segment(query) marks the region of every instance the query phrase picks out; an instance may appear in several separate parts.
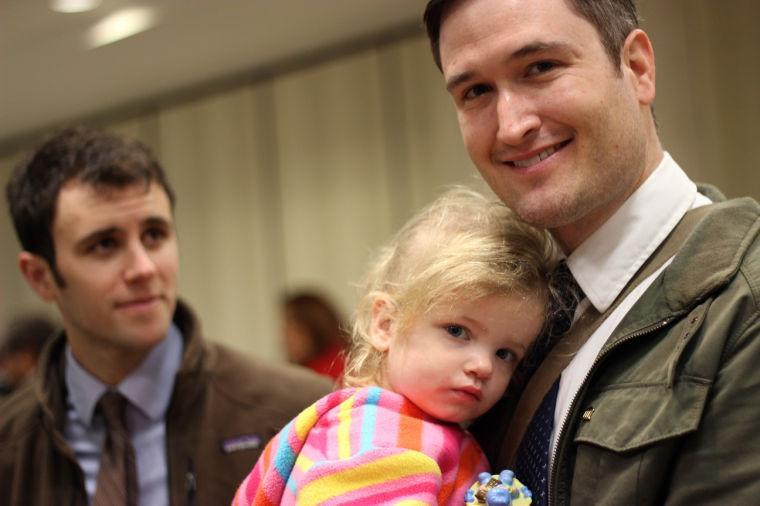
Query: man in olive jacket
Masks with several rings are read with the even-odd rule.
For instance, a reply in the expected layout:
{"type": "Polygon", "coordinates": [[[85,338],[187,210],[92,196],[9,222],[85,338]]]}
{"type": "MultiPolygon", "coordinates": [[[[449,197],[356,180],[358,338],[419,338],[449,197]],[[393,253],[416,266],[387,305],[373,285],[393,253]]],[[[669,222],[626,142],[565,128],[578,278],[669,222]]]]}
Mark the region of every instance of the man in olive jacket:
{"type": "Polygon", "coordinates": [[[330,381],[302,369],[252,361],[224,347],[203,341],[199,324],[188,306],[176,300],[178,257],[173,218],[173,194],[161,167],[144,145],[93,129],[71,128],[56,135],[41,146],[28,161],[18,166],[6,188],[11,214],[22,245],[18,263],[26,280],[42,299],[57,304],[65,330],[45,348],[36,378],[0,404],[0,504],[17,506],[60,504],[190,505],[229,504],[240,482],[254,465],[266,442],[301,410],[330,390],[330,381]],[[129,450],[122,454],[124,472],[111,473],[116,436],[110,434],[100,401],[108,393],[126,403],[121,419],[129,433],[129,450]]]}
{"type": "Polygon", "coordinates": [[[518,465],[530,470],[534,477],[517,476],[534,490],[534,505],[572,505],[755,504],[760,496],[760,373],[760,256],[758,240],[760,209],[752,199],[725,201],[719,193],[696,186],[660,144],[652,111],[655,94],[655,58],[648,35],[640,29],[634,0],[429,0],[424,17],[433,53],[455,105],[461,131],[468,153],[493,191],[528,223],[549,229],[567,257],[566,263],[583,292],[569,336],[553,349],[523,389],[511,387],[504,401],[472,427],[496,469],[518,465]],[[535,381],[557,364],[557,370],[539,397],[535,381]],[[533,407],[550,426],[533,432],[533,407]],[[579,331],[587,321],[602,322],[584,333],[579,331]]]}

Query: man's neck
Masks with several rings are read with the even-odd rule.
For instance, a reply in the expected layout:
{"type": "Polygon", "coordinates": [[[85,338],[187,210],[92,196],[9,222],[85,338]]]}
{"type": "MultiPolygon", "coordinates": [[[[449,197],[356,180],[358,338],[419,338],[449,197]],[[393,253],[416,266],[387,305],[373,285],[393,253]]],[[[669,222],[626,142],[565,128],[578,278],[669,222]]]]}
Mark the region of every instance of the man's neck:
{"type": "Polygon", "coordinates": [[[140,350],[119,348],[111,346],[95,347],[87,345],[86,351],[80,342],[69,337],[68,341],[75,359],[85,370],[107,385],[115,386],[122,382],[126,377],[138,368],[151,349],[140,350]]]}
{"type": "Polygon", "coordinates": [[[574,222],[549,230],[564,253],[568,256],[606,222],[609,218],[613,216],[628,199],[649,177],[659,165],[663,159],[664,153],[658,141],[656,141],[656,149],[650,150],[645,161],[645,169],[633,185],[621,197],[602,207],[587,214],[574,222]]]}

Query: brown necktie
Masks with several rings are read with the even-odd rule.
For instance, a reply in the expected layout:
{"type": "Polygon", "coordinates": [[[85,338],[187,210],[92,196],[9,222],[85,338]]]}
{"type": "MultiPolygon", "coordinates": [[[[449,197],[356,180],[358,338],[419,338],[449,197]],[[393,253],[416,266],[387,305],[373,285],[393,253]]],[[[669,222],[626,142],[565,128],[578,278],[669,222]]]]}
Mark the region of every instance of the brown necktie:
{"type": "Polygon", "coordinates": [[[125,409],[128,401],[119,393],[115,391],[108,391],[100,399],[97,408],[105,419],[107,431],[100,457],[100,467],[97,479],[96,491],[93,500],[93,506],[136,506],[138,502],[138,489],[134,450],[125,423],[125,409]]]}

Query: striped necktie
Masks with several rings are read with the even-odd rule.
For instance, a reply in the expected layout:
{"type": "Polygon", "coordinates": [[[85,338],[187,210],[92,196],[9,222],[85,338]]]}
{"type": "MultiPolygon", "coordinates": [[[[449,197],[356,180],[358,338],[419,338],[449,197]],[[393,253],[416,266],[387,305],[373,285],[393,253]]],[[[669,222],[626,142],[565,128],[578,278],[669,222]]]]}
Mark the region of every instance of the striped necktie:
{"type": "Polygon", "coordinates": [[[106,425],[106,435],[101,453],[96,489],[92,504],[94,506],[136,506],[138,502],[138,489],[135,456],[125,421],[126,398],[116,391],[111,390],[105,393],[98,402],[97,408],[104,418],[106,425]]]}

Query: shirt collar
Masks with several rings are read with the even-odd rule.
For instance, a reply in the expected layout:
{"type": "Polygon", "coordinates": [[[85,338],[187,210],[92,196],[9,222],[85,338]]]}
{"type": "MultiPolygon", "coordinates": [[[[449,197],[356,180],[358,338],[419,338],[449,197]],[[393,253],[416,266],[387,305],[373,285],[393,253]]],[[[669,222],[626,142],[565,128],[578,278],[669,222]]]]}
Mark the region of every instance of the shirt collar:
{"type": "Polygon", "coordinates": [[[608,220],[574,251],[567,259],[568,265],[576,280],[589,300],[600,313],[606,311],[643,264],[670,233],[687,211],[693,207],[698,195],[696,186],[666,151],[662,160],[656,169],[608,220]]]}
{"type": "MultiPolygon", "coordinates": [[[[175,376],[180,367],[183,350],[183,338],[179,329],[172,323],[166,337],[151,350],[141,364],[115,388],[146,416],[153,420],[162,419],[167,410],[172,394],[175,376]]],[[[87,425],[91,425],[96,404],[102,395],[109,387],[83,368],[75,358],[67,343],[65,378],[69,399],[81,420],[87,425]]]]}

